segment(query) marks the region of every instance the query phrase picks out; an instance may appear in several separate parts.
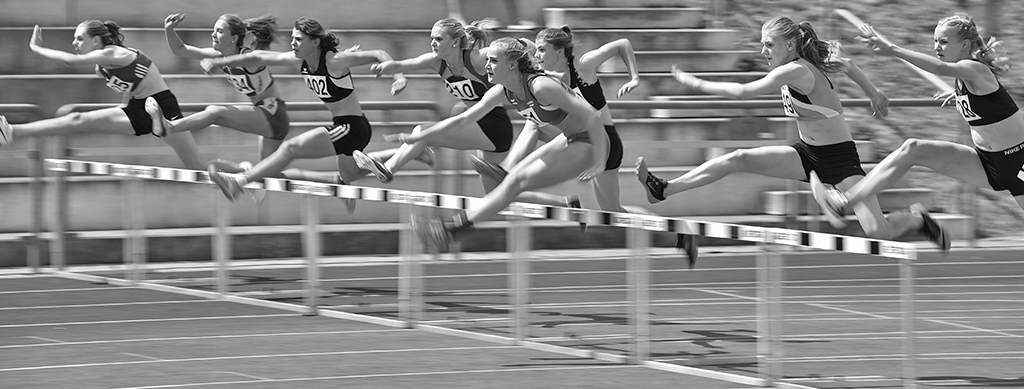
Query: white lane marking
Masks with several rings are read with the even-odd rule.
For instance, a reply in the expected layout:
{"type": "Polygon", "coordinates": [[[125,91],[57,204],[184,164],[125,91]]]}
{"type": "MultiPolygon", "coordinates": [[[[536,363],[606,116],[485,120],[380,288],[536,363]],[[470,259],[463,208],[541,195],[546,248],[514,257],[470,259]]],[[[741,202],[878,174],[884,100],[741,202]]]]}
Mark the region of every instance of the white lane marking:
{"type": "MultiPolygon", "coordinates": [[[[36,336],[24,336],[24,338],[34,339],[41,340],[48,342],[52,342],[44,345],[47,345],[63,344],[68,343],[59,340],[48,338],[36,336]]],[[[15,347],[20,346],[22,345],[15,345],[15,347]]],[[[0,348],[6,347],[4,346],[0,346],[0,348]]]]}
{"type": "Polygon", "coordinates": [[[0,349],[40,347],[104,344],[146,342],[178,341],[199,340],[224,339],[249,338],[285,336],[312,336],[342,334],[356,334],[375,333],[398,332],[414,332],[414,329],[381,329],[379,330],[366,330],[332,331],[304,332],[282,333],[243,334],[177,337],[142,338],[130,339],[101,340],[69,342],[63,342],[34,336],[29,337],[56,342],[52,343],[20,345],[12,345],[0,346],[0,349]]]}
{"type": "Polygon", "coordinates": [[[296,382],[378,378],[401,377],[429,376],[475,374],[505,373],[514,372],[530,372],[572,370],[588,370],[642,368],[637,365],[601,365],[597,366],[546,367],[534,368],[481,369],[476,370],[435,371],[425,372],[370,374],[340,376],[306,377],[251,381],[217,382],[207,382],[183,384],[148,386],[113,388],[117,389],[164,389],[203,386],[236,385],[254,383],[281,382],[296,382]]]}
{"type": "Polygon", "coordinates": [[[81,308],[100,307],[113,307],[122,306],[145,305],[173,304],[202,303],[217,302],[217,300],[210,300],[205,299],[201,300],[178,300],[162,301],[140,302],[106,303],[82,304],[57,305],[49,306],[36,306],[14,307],[0,307],[0,311],[15,310],[51,309],[81,308]]]}
{"type": "Polygon", "coordinates": [[[163,318],[155,319],[137,319],[121,320],[99,321],[67,322],[35,323],[23,324],[16,324],[0,325],[0,328],[14,328],[35,327],[58,326],[85,325],[119,324],[136,323],[145,323],[169,321],[219,320],[259,318],[290,317],[295,317],[294,313],[285,313],[281,314],[248,315],[226,316],[198,317],[163,318]]]}
{"type": "Polygon", "coordinates": [[[127,355],[137,357],[147,360],[152,361],[164,361],[164,359],[159,358],[140,354],[123,352],[120,354],[127,355]]]}
{"type": "Polygon", "coordinates": [[[90,367],[98,367],[160,363],[194,362],[209,361],[255,359],[284,358],[336,355],[353,355],[399,353],[422,352],[459,351],[476,350],[521,348],[517,346],[482,346],[470,347],[427,348],[372,350],[323,352],[273,354],[267,354],[236,356],[229,356],[194,358],[167,359],[152,361],[131,361],[61,365],[54,365],[10,368],[0,369],[0,372],[21,371],[32,371],[90,367]]]}
{"type": "Polygon", "coordinates": [[[859,315],[862,315],[880,319],[885,319],[889,320],[894,319],[891,317],[864,312],[832,306],[824,304],[808,304],[808,305],[821,308],[859,315]]]}

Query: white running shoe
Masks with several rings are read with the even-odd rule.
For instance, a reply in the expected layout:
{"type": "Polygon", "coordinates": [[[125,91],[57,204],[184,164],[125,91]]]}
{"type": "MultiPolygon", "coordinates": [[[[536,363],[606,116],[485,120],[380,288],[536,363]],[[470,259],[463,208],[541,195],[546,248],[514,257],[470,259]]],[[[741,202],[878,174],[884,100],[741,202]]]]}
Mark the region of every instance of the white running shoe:
{"type": "Polygon", "coordinates": [[[168,133],[171,126],[170,122],[163,116],[162,108],[156,100],[152,97],[147,97],[145,101],[145,109],[151,118],[152,124],[152,133],[158,137],[165,137],[168,133]]]}
{"type": "Polygon", "coordinates": [[[393,173],[377,158],[366,154],[359,150],[355,150],[352,155],[358,167],[368,171],[375,175],[382,183],[387,183],[393,180],[393,173]]]}
{"type": "Polygon", "coordinates": [[[5,116],[0,115],[0,147],[5,146],[13,141],[13,128],[8,122],[5,116]]]}
{"type": "Polygon", "coordinates": [[[426,147],[420,154],[416,159],[422,162],[431,168],[435,167],[436,161],[436,155],[435,150],[431,147],[426,147]]]}
{"type": "Polygon", "coordinates": [[[843,229],[846,225],[845,216],[845,208],[848,202],[845,196],[840,190],[829,184],[824,184],[819,178],[815,171],[811,171],[809,175],[809,179],[812,195],[821,208],[828,222],[836,229],[843,229]]]}

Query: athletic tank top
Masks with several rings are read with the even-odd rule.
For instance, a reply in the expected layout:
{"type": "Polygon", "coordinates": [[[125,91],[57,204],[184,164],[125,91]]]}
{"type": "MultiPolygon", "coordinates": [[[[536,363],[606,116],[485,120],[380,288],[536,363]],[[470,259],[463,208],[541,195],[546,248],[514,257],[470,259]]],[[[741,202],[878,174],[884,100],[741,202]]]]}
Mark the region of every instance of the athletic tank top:
{"type": "Polygon", "coordinates": [[[589,84],[583,81],[576,70],[574,64],[574,59],[570,58],[568,62],[568,67],[570,75],[570,88],[579,95],[583,97],[590,105],[599,110],[606,106],[607,103],[599,79],[593,84],[589,84]]]}
{"type": "Polygon", "coordinates": [[[152,60],[142,52],[134,48],[129,48],[125,48],[136,53],[136,58],[129,64],[123,67],[117,68],[107,68],[97,64],[96,69],[99,74],[107,80],[107,86],[117,92],[122,93],[134,91],[150,72],[150,68],[153,64],[152,60]]]}
{"type": "Polygon", "coordinates": [[[969,92],[961,79],[956,79],[954,90],[957,110],[970,126],[978,126],[996,123],[1014,115],[1019,109],[1004,87],[1000,83],[997,90],[986,95],[976,95],[969,92]]]}
{"type": "Polygon", "coordinates": [[[311,71],[307,62],[303,61],[301,68],[301,73],[304,77],[307,87],[312,91],[324,102],[336,102],[344,99],[350,95],[354,89],[351,72],[337,78],[330,76],[326,61],[327,50],[322,50],[316,71],[311,71]]]}
{"type": "MultiPolygon", "coordinates": [[[[784,112],[786,116],[795,117],[799,120],[813,121],[836,117],[842,113],[843,109],[838,95],[834,90],[834,86],[824,73],[809,63],[805,61],[801,63],[810,70],[815,79],[814,85],[811,91],[805,95],[786,85],[781,86],[781,90],[784,112]]],[[[799,57],[793,61],[800,61],[799,57]]]]}
{"type": "MultiPolygon", "coordinates": [[[[242,93],[250,97],[258,97],[273,85],[274,79],[268,67],[263,66],[255,72],[249,72],[245,67],[233,67],[225,66],[221,68],[225,74],[229,83],[242,93]]],[[[247,52],[252,50],[246,50],[241,53],[247,52]]]]}
{"type": "MultiPolygon", "coordinates": [[[[551,124],[557,126],[562,123],[568,115],[563,109],[549,105],[543,105],[537,101],[529,85],[538,77],[543,76],[535,74],[529,76],[524,79],[523,84],[527,97],[521,100],[516,97],[514,93],[506,89],[504,94],[508,100],[515,108],[520,115],[540,126],[551,124]]],[[[570,93],[573,93],[564,84],[555,79],[570,93]]]]}
{"type": "Polygon", "coordinates": [[[465,71],[468,71],[475,79],[468,79],[464,76],[452,74],[450,69],[446,61],[442,59],[439,74],[442,78],[446,88],[454,97],[466,101],[479,101],[487,91],[493,84],[487,81],[486,77],[481,75],[476,72],[469,57],[469,50],[462,50],[462,60],[465,71]],[[450,76],[443,77],[446,70],[450,76]]]}

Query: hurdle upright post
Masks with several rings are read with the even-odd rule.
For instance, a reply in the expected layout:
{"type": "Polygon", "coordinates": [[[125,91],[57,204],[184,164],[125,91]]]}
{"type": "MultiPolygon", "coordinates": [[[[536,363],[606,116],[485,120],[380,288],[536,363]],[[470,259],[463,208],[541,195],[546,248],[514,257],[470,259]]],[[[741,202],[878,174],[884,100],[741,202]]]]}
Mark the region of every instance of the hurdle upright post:
{"type": "Polygon", "coordinates": [[[633,227],[634,228],[626,228],[627,243],[630,253],[628,260],[629,296],[633,303],[630,314],[632,331],[634,343],[633,364],[642,364],[649,358],[650,352],[649,306],[650,300],[649,293],[650,271],[649,260],[650,232],[645,229],[633,227]]]}
{"type": "Polygon", "coordinates": [[[513,210],[517,211],[515,215],[509,217],[510,221],[506,233],[508,250],[510,254],[508,265],[510,277],[509,284],[512,303],[511,331],[515,336],[516,342],[523,342],[529,339],[529,295],[530,283],[529,276],[530,268],[528,254],[530,246],[529,228],[528,221],[521,216],[521,210],[518,205],[512,205],[513,210]]]}
{"type": "Polygon", "coordinates": [[[30,174],[32,178],[30,185],[31,206],[30,223],[30,231],[31,233],[27,247],[27,265],[34,272],[38,273],[41,265],[42,250],[41,243],[42,239],[40,239],[44,216],[42,203],[44,198],[44,187],[42,183],[45,172],[43,158],[43,140],[39,137],[33,137],[32,140],[33,147],[30,153],[31,158],[30,165],[30,174]]]}
{"type": "Polygon", "coordinates": [[[230,205],[226,204],[218,190],[213,189],[209,190],[211,202],[210,203],[213,210],[213,221],[216,233],[213,237],[213,251],[214,259],[217,263],[216,278],[216,289],[221,295],[229,293],[228,282],[228,265],[232,255],[231,250],[231,237],[227,230],[230,220],[230,205]]]}
{"type": "Polygon", "coordinates": [[[126,232],[123,241],[123,250],[126,278],[133,282],[139,282],[144,280],[144,267],[146,252],[146,242],[143,234],[144,224],[144,212],[142,204],[144,185],[143,180],[132,177],[131,166],[123,166],[125,176],[121,181],[122,209],[122,221],[126,232]]]}
{"type": "Polygon", "coordinates": [[[301,196],[303,207],[302,212],[305,226],[304,235],[304,244],[307,268],[306,280],[306,302],[307,308],[303,315],[307,316],[318,316],[319,274],[318,262],[321,251],[321,238],[319,230],[319,200],[317,195],[305,194],[301,196]]]}
{"type": "Polygon", "coordinates": [[[914,281],[915,273],[914,268],[915,262],[915,258],[905,258],[900,260],[900,279],[901,301],[901,323],[903,358],[903,375],[904,373],[903,385],[904,389],[917,389],[916,353],[914,326],[915,311],[914,310],[914,281]]]}

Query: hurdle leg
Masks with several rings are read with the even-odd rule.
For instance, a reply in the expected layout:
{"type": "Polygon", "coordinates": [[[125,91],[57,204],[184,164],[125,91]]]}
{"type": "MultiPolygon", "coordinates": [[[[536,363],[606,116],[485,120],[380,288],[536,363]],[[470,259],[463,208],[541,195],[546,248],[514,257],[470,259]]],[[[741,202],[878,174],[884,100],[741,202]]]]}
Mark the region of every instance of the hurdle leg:
{"type": "Polygon", "coordinates": [[[216,288],[217,292],[223,295],[229,293],[228,281],[229,275],[228,267],[231,256],[231,238],[228,230],[231,206],[223,200],[219,191],[212,188],[209,192],[211,195],[211,203],[214,213],[214,224],[216,232],[213,238],[213,255],[217,264],[216,277],[216,288]]]}
{"type": "Polygon", "coordinates": [[[640,228],[627,228],[627,245],[630,250],[630,256],[628,260],[629,296],[633,303],[630,312],[630,318],[634,343],[633,362],[637,364],[641,364],[648,359],[650,354],[649,305],[649,260],[650,232],[640,228]]]}
{"type": "Polygon", "coordinates": [[[914,259],[901,259],[900,264],[900,273],[901,307],[902,315],[901,319],[903,358],[903,371],[904,373],[903,384],[904,389],[917,389],[916,380],[917,376],[916,367],[916,356],[914,326],[914,319],[915,315],[914,306],[914,259]]]}
{"type": "Polygon", "coordinates": [[[304,243],[307,266],[306,279],[306,301],[307,309],[304,316],[318,316],[319,273],[318,262],[321,251],[321,239],[319,231],[319,200],[317,196],[311,195],[302,195],[304,221],[305,221],[304,243]]]}
{"type": "Polygon", "coordinates": [[[528,221],[519,216],[512,216],[506,233],[508,250],[511,254],[508,263],[510,278],[509,282],[512,311],[510,323],[512,327],[510,332],[514,334],[517,342],[522,342],[527,340],[529,336],[529,268],[528,251],[530,246],[528,221]]]}
{"type": "Polygon", "coordinates": [[[125,279],[135,282],[144,281],[144,267],[146,252],[145,239],[143,235],[144,221],[142,201],[144,194],[144,183],[139,179],[125,176],[121,181],[122,205],[122,221],[126,232],[123,242],[123,256],[125,268],[125,279]]]}

